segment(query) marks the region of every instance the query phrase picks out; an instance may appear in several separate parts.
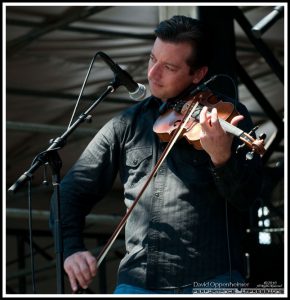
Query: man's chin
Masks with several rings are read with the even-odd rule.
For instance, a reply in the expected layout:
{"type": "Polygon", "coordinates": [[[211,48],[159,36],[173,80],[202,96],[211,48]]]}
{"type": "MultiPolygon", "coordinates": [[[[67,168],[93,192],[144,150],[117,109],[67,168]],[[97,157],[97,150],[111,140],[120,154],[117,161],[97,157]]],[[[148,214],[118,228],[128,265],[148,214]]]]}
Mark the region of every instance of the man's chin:
{"type": "Polygon", "coordinates": [[[168,98],[165,94],[164,96],[164,93],[159,92],[152,89],[151,90],[151,94],[155,97],[162,100],[163,101],[168,98]]]}

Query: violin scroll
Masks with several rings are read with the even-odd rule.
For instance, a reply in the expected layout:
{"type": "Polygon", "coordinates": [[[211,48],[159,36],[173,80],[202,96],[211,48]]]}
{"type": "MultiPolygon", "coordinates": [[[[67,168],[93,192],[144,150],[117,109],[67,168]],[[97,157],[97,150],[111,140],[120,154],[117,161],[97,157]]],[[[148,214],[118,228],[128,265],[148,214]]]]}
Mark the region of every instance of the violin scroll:
{"type": "Polygon", "coordinates": [[[264,143],[264,139],[266,138],[266,134],[264,133],[261,134],[258,139],[255,139],[251,134],[255,132],[258,128],[258,126],[255,126],[249,133],[245,133],[245,131],[242,136],[240,138],[243,142],[243,144],[239,145],[237,148],[236,152],[237,152],[242,148],[245,146],[246,146],[252,150],[246,154],[246,158],[247,160],[251,160],[253,157],[255,152],[256,153],[262,156],[265,152],[264,143]]]}

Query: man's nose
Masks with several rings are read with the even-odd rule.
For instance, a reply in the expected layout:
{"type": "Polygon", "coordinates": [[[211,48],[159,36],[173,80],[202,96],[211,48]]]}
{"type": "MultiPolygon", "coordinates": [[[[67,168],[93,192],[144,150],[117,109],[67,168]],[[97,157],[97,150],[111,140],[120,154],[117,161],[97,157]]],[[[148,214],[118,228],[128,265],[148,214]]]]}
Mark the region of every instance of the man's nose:
{"type": "Polygon", "coordinates": [[[148,74],[149,79],[154,79],[152,78],[156,79],[161,77],[161,68],[160,64],[156,63],[154,65],[150,66],[149,65],[148,74]]]}

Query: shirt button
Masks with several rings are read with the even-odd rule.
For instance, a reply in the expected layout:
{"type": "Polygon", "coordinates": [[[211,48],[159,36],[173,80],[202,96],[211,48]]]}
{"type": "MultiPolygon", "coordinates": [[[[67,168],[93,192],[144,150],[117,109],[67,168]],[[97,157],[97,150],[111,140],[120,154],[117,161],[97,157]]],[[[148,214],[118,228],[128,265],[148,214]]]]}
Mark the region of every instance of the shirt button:
{"type": "Polygon", "coordinates": [[[155,195],[157,197],[159,197],[159,193],[156,192],[155,195]]]}
{"type": "Polygon", "coordinates": [[[134,166],[135,165],[137,164],[137,160],[135,158],[133,161],[134,166]]]}

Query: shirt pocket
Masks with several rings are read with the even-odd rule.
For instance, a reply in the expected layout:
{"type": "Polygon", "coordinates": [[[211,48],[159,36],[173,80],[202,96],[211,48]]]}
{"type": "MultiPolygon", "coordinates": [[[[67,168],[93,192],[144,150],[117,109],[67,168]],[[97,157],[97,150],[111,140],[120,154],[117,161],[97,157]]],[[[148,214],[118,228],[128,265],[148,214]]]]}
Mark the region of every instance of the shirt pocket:
{"type": "Polygon", "coordinates": [[[123,175],[124,183],[127,187],[133,187],[137,185],[143,178],[148,176],[152,169],[152,145],[147,147],[141,147],[129,149],[125,152],[125,163],[123,175]]]}

